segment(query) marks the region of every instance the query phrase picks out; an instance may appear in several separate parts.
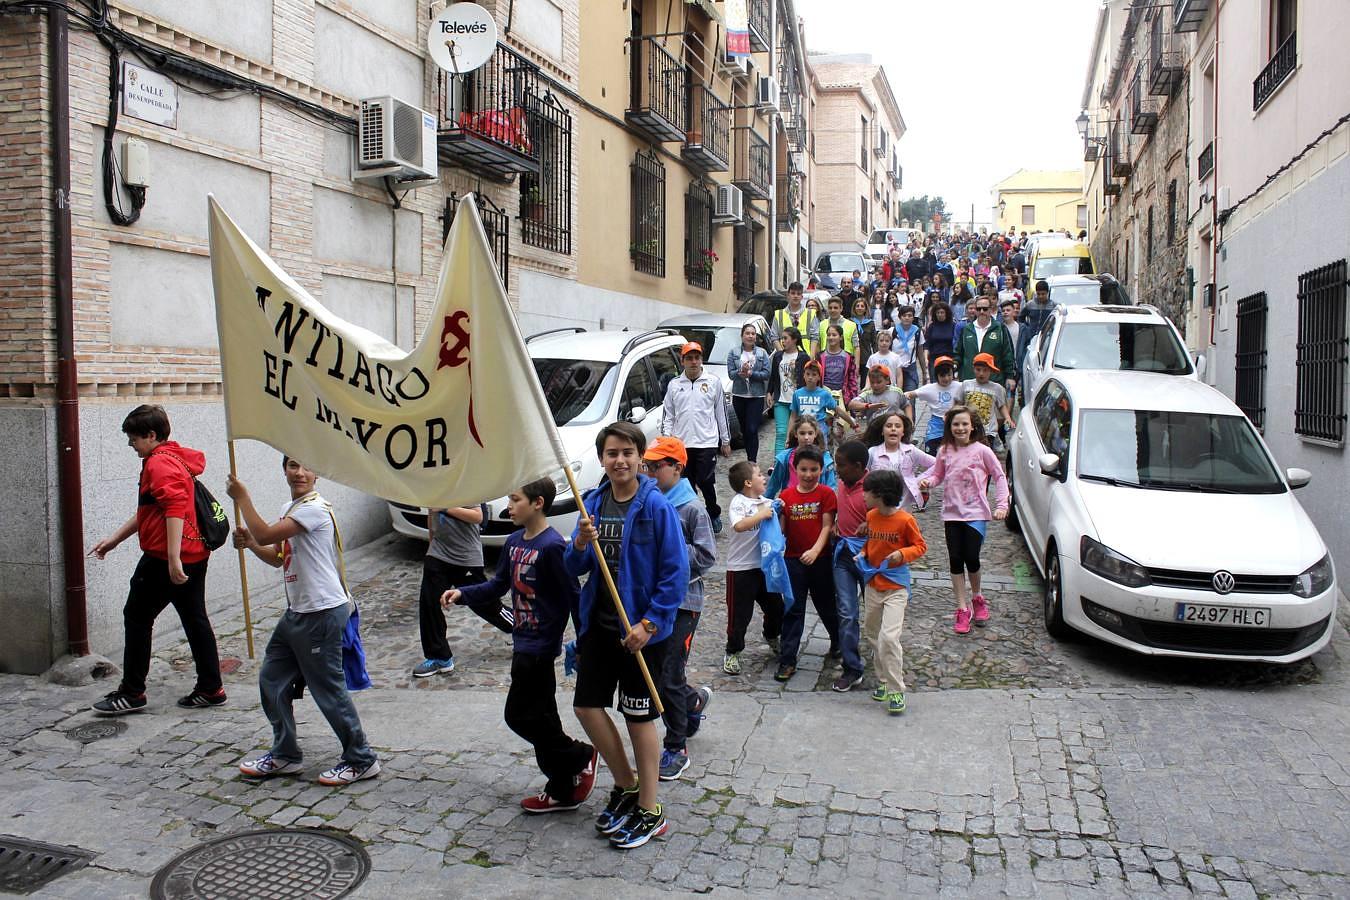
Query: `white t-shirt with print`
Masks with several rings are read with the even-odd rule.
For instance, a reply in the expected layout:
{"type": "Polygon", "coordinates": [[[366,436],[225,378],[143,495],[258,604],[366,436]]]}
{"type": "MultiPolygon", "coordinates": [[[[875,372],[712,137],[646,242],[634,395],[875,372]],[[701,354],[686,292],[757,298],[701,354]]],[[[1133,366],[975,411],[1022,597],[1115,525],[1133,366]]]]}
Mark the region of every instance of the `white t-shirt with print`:
{"type": "Polygon", "coordinates": [[[283,543],[283,582],[289,608],[298,613],[316,612],[336,607],[350,601],[340,579],[336,537],[330,504],[315,493],[297,502],[288,502],[282,507],[281,516],[290,518],[300,524],[304,530],[283,543]]]}
{"type": "Polygon", "coordinates": [[[761,568],[760,540],[757,527],[741,532],[735,531],[735,525],[740,521],[755,514],[765,505],[774,502],[768,498],[753,499],[738,492],[732,499],[729,505],[729,516],[732,528],[726,567],[727,571],[747,571],[761,568]]]}

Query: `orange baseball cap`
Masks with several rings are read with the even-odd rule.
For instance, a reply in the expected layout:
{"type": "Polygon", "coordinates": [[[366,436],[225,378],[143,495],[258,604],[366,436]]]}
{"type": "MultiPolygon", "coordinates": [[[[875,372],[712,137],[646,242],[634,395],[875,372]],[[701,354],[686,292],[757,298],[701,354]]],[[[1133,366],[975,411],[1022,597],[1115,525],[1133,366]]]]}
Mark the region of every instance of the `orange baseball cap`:
{"type": "Polygon", "coordinates": [[[644,460],[657,461],[669,458],[673,459],[682,466],[687,466],[688,457],[686,447],[680,439],[669,436],[659,436],[652,441],[643,456],[644,460]]]}
{"type": "Polygon", "coordinates": [[[945,364],[954,365],[954,360],[949,356],[940,356],[934,360],[933,364],[934,368],[945,364]]]}
{"type": "Polygon", "coordinates": [[[996,372],[1000,371],[992,354],[986,353],[980,353],[975,356],[973,360],[973,365],[984,365],[996,372]]]}
{"type": "Polygon", "coordinates": [[[682,357],[691,353],[697,353],[703,356],[703,349],[699,343],[691,341],[683,345],[681,349],[681,355],[682,357]]]}
{"type": "Polygon", "coordinates": [[[888,381],[891,377],[891,372],[888,366],[884,365],[878,365],[873,367],[869,372],[869,377],[873,374],[882,374],[888,381]]]}

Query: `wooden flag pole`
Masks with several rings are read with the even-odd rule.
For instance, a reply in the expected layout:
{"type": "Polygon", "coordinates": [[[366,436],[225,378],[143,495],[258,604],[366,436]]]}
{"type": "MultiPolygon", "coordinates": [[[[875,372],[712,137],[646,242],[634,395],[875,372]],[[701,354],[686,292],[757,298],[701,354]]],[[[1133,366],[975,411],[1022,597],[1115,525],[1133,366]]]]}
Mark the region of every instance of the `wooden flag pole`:
{"type": "MultiPolygon", "coordinates": [[[[245,551],[241,547],[238,551],[239,571],[241,584],[248,656],[250,660],[255,659],[255,654],[245,551]]],[[[229,463],[231,476],[237,479],[235,445],[234,440],[228,440],[229,463]]],[[[234,516],[236,529],[242,525],[241,513],[237,500],[234,504],[234,516]]]]}
{"type": "MultiPolygon", "coordinates": [[[[617,588],[597,540],[591,543],[603,578],[615,607],[625,635],[631,631],[632,626],[620,598],[617,588]]],[[[638,665],[658,714],[664,714],[664,708],[641,650],[635,653],[638,665]]],[[[570,466],[564,463],[562,468],[566,474],[582,520],[590,522],[590,517],[584,505],[582,496],[570,466]]]]}

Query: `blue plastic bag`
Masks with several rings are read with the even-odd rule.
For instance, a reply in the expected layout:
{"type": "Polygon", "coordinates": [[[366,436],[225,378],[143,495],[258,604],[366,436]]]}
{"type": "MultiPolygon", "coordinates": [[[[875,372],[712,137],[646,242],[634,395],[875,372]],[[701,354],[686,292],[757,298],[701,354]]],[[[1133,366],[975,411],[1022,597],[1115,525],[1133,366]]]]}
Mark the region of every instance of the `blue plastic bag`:
{"type": "MultiPolygon", "coordinates": [[[[776,515],[762,521],[758,527],[762,570],[764,574],[767,591],[782,595],[785,610],[791,608],[794,602],[793,592],[785,561],[786,539],[776,515]]],[[[781,510],[781,501],[775,500],[775,510],[781,510]]]]}
{"type": "Polygon", "coordinates": [[[367,671],[364,650],[359,631],[360,619],[359,612],[354,602],[353,609],[344,629],[342,646],[344,677],[348,691],[364,690],[371,687],[372,683],[367,671]]]}

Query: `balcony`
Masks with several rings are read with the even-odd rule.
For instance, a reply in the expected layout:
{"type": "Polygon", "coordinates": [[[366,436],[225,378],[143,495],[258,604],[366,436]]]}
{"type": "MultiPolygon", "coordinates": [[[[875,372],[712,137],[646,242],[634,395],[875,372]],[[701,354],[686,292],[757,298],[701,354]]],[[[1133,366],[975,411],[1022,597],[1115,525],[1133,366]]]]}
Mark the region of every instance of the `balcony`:
{"type": "Polygon", "coordinates": [[[1258,110],[1276,90],[1294,71],[1297,61],[1296,32],[1291,34],[1275,52],[1266,66],[1254,81],[1253,88],[1253,110],[1258,110]]]}
{"type": "Polygon", "coordinates": [[[794,175],[778,175],[777,180],[776,202],[777,208],[777,231],[791,231],[796,225],[801,213],[801,181],[799,177],[794,175]]]}
{"type": "Polygon", "coordinates": [[[770,195],[770,154],[768,142],[748,127],[738,128],[736,161],[733,183],[748,197],[767,200],[770,195]]]}
{"type": "Polygon", "coordinates": [[[628,123],[641,131],[655,143],[684,141],[686,136],[687,95],[686,72],[680,61],[662,46],[660,35],[629,38],[631,58],[631,85],[629,106],[624,116],[628,123]]]}
{"type": "Polygon", "coordinates": [[[1119,128],[1113,127],[1110,132],[1109,141],[1109,151],[1111,176],[1119,178],[1129,176],[1133,173],[1134,167],[1129,155],[1129,143],[1119,128]]]}
{"type": "Polygon", "coordinates": [[[457,75],[441,71],[438,82],[438,158],[448,166],[458,167],[492,178],[505,179],[519,173],[538,173],[540,165],[539,150],[534,139],[540,103],[538,67],[500,43],[487,63],[473,72],[457,75]]]}
{"type": "Polygon", "coordinates": [[[1094,162],[1100,159],[1102,147],[1097,141],[1101,140],[1090,135],[1085,139],[1084,148],[1084,154],[1083,158],[1085,162],[1094,162]]]}
{"type": "Polygon", "coordinates": [[[1181,51],[1173,49],[1172,36],[1163,32],[1163,18],[1157,15],[1153,22],[1151,34],[1149,64],[1149,92],[1155,96],[1171,96],[1181,84],[1183,77],[1183,60],[1181,51]]]}
{"type": "Polygon", "coordinates": [[[1203,180],[1214,170],[1214,159],[1215,153],[1214,142],[1210,141],[1199,155],[1197,166],[1197,176],[1198,180],[1203,180]]]}
{"type": "Polygon", "coordinates": [[[1198,32],[1210,5],[1210,0],[1175,0],[1173,7],[1173,14],[1174,31],[1178,33],[1189,33],[1198,32]]]}
{"type": "Polygon", "coordinates": [[[747,0],[748,12],[749,38],[751,49],[755,52],[767,52],[770,48],[770,40],[772,36],[771,23],[770,0],[747,0]]]}
{"type": "Polygon", "coordinates": [[[716,96],[708,86],[701,84],[693,84],[689,96],[689,126],[681,152],[682,158],[693,168],[702,173],[721,172],[728,170],[732,114],[730,106],[716,96]]]}
{"type": "Polygon", "coordinates": [[[1106,196],[1119,196],[1122,192],[1122,184],[1111,180],[1106,180],[1103,185],[1103,194],[1106,196]]]}
{"type": "Polygon", "coordinates": [[[1146,94],[1145,83],[1141,64],[1140,70],[1136,73],[1130,94],[1131,116],[1131,133],[1138,135],[1150,135],[1157,129],[1158,115],[1158,103],[1146,94]]]}

